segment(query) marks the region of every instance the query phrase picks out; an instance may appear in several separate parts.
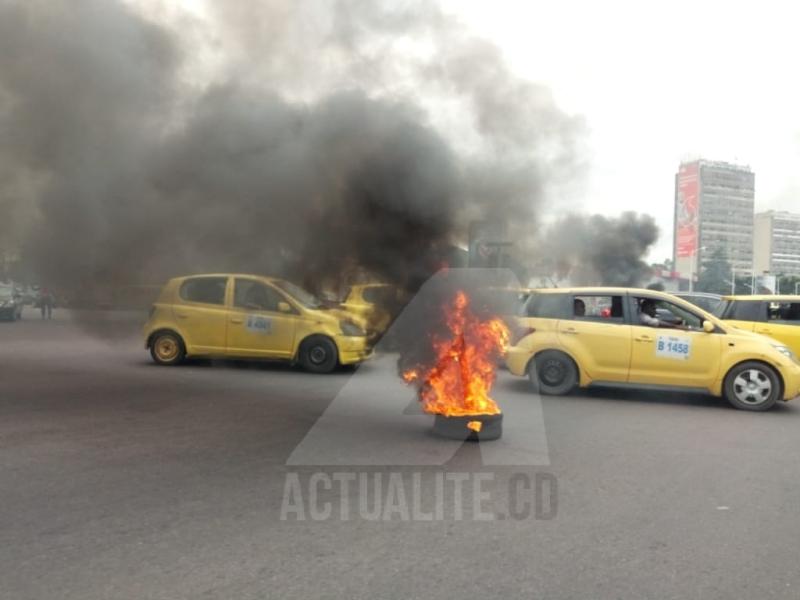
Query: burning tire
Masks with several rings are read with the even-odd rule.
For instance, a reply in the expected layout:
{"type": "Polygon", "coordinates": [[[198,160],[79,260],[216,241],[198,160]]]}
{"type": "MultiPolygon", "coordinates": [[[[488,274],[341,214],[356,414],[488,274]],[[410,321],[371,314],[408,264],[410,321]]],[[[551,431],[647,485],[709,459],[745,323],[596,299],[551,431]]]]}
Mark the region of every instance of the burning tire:
{"type": "Polygon", "coordinates": [[[729,371],[724,381],[724,394],[729,403],[738,409],[753,411],[764,411],[770,409],[782,395],[782,385],[780,379],[773,369],[762,363],[751,361],[738,365],[729,371]]]}
{"type": "Polygon", "coordinates": [[[157,364],[165,366],[172,366],[180,364],[184,359],[186,354],[184,342],[179,335],[171,331],[160,331],[153,335],[150,341],[150,351],[153,361],[157,364]]]}
{"type": "Polygon", "coordinates": [[[450,439],[475,442],[495,440],[500,438],[502,434],[502,423],[503,417],[502,413],[490,415],[465,415],[455,416],[435,415],[433,433],[438,436],[450,439]]]}
{"type": "Polygon", "coordinates": [[[299,352],[299,361],[302,367],[307,371],[314,373],[329,373],[333,371],[338,364],[338,351],[334,342],[330,339],[324,336],[315,335],[308,338],[302,343],[299,352]]]}
{"type": "Polygon", "coordinates": [[[561,352],[549,350],[537,355],[529,364],[528,372],[531,383],[538,392],[545,395],[563,395],[568,393],[579,383],[578,370],[573,360],[561,352]]]}

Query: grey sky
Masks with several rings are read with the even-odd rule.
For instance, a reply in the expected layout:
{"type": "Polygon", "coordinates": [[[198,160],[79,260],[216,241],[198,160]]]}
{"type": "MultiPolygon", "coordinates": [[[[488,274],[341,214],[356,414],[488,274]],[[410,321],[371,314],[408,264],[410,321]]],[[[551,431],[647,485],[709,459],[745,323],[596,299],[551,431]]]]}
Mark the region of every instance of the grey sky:
{"type": "MultiPolygon", "coordinates": [[[[588,128],[587,153],[590,167],[583,182],[554,191],[554,205],[610,214],[632,209],[654,214],[663,234],[651,254],[653,261],[671,256],[673,177],[680,160],[699,156],[748,164],[756,171],[756,209],[794,209],[800,197],[800,112],[800,83],[796,76],[800,39],[797,35],[798,10],[793,2],[693,2],[649,3],[629,1],[578,1],[444,0],[445,11],[457,15],[468,28],[498,44],[514,71],[528,79],[547,85],[564,111],[584,117],[588,128]]],[[[198,44],[191,78],[201,80],[253,51],[245,47],[264,39],[270,23],[254,23],[251,37],[235,39],[220,21],[225,19],[209,0],[184,0],[183,7],[197,19],[187,21],[180,11],[159,0],[139,0],[149,13],[183,19],[182,30],[198,44]]],[[[469,142],[471,133],[463,126],[458,108],[417,91],[436,126],[469,142]]],[[[313,93],[314,86],[337,85],[335,57],[321,56],[331,63],[330,82],[297,81],[296,94],[313,93]]],[[[396,81],[375,83],[386,93],[409,93],[403,78],[403,64],[399,60],[396,81]]],[[[392,49],[392,57],[426,51],[424,44],[402,39],[392,49]]],[[[302,22],[307,33],[315,30],[313,13],[302,22]]],[[[233,5],[224,2],[225,12],[250,17],[249,11],[226,10],[233,5]]],[[[247,67],[257,79],[260,70],[251,57],[247,67]]],[[[304,36],[298,35],[298,51],[304,51],[304,36]]]]}

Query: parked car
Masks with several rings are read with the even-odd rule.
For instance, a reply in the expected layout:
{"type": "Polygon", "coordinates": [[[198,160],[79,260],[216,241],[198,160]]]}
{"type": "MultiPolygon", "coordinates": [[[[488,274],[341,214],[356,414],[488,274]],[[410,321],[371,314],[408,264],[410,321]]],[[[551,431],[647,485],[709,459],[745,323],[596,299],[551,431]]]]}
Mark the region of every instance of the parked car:
{"type": "Polygon", "coordinates": [[[12,321],[20,320],[22,316],[23,306],[22,297],[18,290],[11,284],[0,284],[0,319],[12,321]]]}

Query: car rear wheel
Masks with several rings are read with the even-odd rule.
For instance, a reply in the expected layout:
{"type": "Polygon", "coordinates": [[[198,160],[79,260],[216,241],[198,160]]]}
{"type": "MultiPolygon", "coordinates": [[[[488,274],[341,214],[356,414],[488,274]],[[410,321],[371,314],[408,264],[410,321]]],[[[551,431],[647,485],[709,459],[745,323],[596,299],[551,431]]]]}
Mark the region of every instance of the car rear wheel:
{"type": "Polygon", "coordinates": [[[302,343],[299,354],[299,361],[302,367],[309,372],[318,373],[329,373],[333,371],[338,364],[338,352],[335,343],[330,339],[324,336],[316,335],[318,336],[311,336],[302,343]]]}
{"type": "Polygon", "coordinates": [[[150,344],[150,351],[152,359],[159,365],[172,366],[179,364],[185,359],[185,346],[180,336],[174,332],[168,331],[163,331],[155,334],[152,338],[150,344]]]}
{"type": "Polygon", "coordinates": [[[756,362],[745,362],[733,368],[725,378],[724,389],[725,396],[729,403],[737,409],[755,411],[765,411],[772,407],[779,399],[782,393],[780,379],[772,368],[762,363],[756,362]]]}
{"type": "Polygon", "coordinates": [[[577,367],[570,357],[558,351],[544,351],[536,356],[529,364],[528,372],[531,383],[536,390],[545,395],[563,395],[568,393],[577,385],[579,380],[577,367]]]}

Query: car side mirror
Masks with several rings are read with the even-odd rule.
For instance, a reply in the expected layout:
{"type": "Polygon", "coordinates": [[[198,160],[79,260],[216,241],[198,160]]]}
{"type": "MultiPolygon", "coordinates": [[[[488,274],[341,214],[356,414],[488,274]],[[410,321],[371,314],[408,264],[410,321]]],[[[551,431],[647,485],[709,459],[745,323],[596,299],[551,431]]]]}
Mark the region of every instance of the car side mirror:
{"type": "Polygon", "coordinates": [[[703,323],[703,331],[707,333],[713,333],[716,329],[715,325],[709,320],[704,320],[703,323]]]}
{"type": "Polygon", "coordinates": [[[291,313],[292,309],[290,304],[284,301],[279,301],[277,307],[279,312],[284,313],[291,313]]]}

